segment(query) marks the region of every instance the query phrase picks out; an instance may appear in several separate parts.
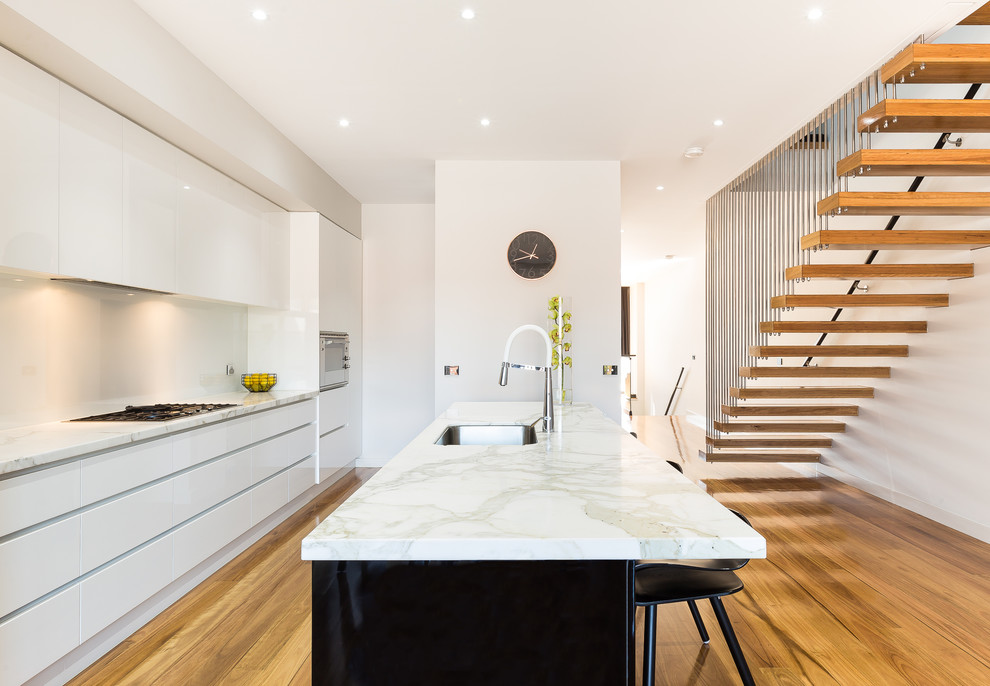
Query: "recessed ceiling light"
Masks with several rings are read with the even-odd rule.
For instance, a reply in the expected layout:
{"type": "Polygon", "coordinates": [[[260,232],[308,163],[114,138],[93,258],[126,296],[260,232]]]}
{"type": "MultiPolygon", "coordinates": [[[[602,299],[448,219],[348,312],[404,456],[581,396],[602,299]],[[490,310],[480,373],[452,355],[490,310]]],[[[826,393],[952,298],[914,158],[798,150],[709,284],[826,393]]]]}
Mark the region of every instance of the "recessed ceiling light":
{"type": "Polygon", "coordinates": [[[724,121],[720,119],[717,119],[713,121],[713,125],[717,127],[720,127],[724,125],[724,121]]]}
{"type": "Polygon", "coordinates": [[[347,118],[343,118],[339,120],[339,126],[345,128],[349,127],[350,126],[350,122],[347,118]]]}
{"type": "Polygon", "coordinates": [[[13,278],[15,279],[11,279],[15,282],[22,282],[25,280],[21,278],[13,278]]]}
{"type": "Polygon", "coordinates": [[[466,20],[474,19],[476,15],[474,10],[469,8],[465,8],[461,13],[461,17],[466,20]]]}
{"type": "Polygon", "coordinates": [[[253,11],[251,16],[255,19],[259,21],[264,21],[268,19],[269,15],[265,10],[259,8],[253,11]]]}
{"type": "Polygon", "coordinates": [[[807,17],[809,20],[816,21],[823,17],[823,10],[819,8],[813,8],[807,12],[807,17]]]}
{"type": "Polygon", "coordinates": [[[487,118],[482,118],[480,121],[481,126],[485,127],[489,127],[491,125],[491,121],[487,118]]]}
{"type": "Polygon", "coordinates": [[[684,152],[684,157],[689,158],[697,158],[701,157],[704,153],[704,149],[699,146],[692,146],[687,148],[684,152]]]}
{"type": "Polygon", "coordinates": [[[658,185],[657,187],[656,185],[656,190],[660,191],[664,190],[664,186],[660,185],[658,185]]]}
{"type": "Polygon", "coordinates": [[[191,188],[189,185],[185,185],[184,184],[183,189],[188,190],[191,188]]]}

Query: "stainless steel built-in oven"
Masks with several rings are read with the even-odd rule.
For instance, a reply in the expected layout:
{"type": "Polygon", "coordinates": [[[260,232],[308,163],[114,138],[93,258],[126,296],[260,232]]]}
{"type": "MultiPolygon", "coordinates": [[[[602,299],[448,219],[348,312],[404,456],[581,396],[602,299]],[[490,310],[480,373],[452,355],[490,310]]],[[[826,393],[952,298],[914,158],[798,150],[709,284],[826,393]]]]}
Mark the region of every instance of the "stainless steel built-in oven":
{"type": "Polygon", "coordinates": [[[350,366],[349,345],[349,338],[348,333],[320,331],[320,390],[322,391],[343,386],[348,383],[349,370],[350,366]]]}

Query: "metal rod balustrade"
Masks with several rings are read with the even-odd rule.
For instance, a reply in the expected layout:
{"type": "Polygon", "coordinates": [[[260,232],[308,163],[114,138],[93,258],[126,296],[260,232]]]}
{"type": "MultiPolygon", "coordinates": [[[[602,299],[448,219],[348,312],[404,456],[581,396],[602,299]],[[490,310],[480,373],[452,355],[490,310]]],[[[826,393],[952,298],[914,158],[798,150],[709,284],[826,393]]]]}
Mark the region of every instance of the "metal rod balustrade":
{"type": "Polygon", "coordinates": [[[817,216],[817,200],[848,187],[848,180],[836,178],[836,162],[869,144],[868,136],[859,133],[856,126],[859,115],[884,94],[878,73],[858,84],[708,200],[706,207],[706,347],[705,351],[707,432],[713,437],[721,436],[713,424],[721,415],[722,406],[739,404],[729,391],[732,386],[746,387],[747,380],[738,376],[739,365],[756,366],[758,359],[750,355],[750,347],[766,343],[767,335],[760,332],[760,321],[780,321],[780,312],[770,306],[772,296],[794,293],[795,284],[786,280],[786,267],[809,264],[810,256],[800,248],[801,236],[828,228],[828,217],[817,216]]]}

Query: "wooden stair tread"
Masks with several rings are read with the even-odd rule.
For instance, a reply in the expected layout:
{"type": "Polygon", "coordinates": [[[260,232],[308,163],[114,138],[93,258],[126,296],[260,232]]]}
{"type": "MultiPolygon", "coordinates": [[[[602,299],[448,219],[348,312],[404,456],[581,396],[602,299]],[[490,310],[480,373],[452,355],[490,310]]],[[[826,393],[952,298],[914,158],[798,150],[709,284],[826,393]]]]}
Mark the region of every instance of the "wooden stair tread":
{"type": "Polygon", "coordinates": [[[958,23],[960,25],[990,25],[990,2],[984,4],[958,23]]]}
{"type": "MultiPolygon", "coordinates": [[[[911,44],[881,67],[881,82],[886,83],[982,83],[990,81],[990,48],[984,44],[911,44]]],[[[971,17],[978,15],[982,10],[977,10],[971,17]]],[[[959,23],[969,23],[967,19],[959,23]]]]}
{"type": "Polygon", "coordinates": [[[774,451],[770,450],[754,450],[750,451],[736,450],[715,450],[705,453],[705,462],[754,462],[758,463],[775,462],[794,462],[811,463],[820,461],[821,455],[817,451],[787,450],[774,451]]]}
{"type": "Polygon", "coordinates": [[[759,329],[761,333],[923,333],[927,332],[927,321],[895,321],[891,320],[877,321],[794,321],[760,322],[759,329]]]}
{"type": "Polygon", "coordinates": [[[810,435],[805,434],[792,436],[783,435],[773,436],[743,436],[721,437],[706,436],[707,445],[717,448],[828,448],[832,446],[833,441],[831,437],[810,435]]]}
{"type": "Polygon", "coordinates": [[[947,279],[970,278],[974,275],[974,263],[950,263],[946,264],[813,264],[788,267],[785,272],[786,280],[804,279],[828,279],[851,280],[886,279],[947,279]]]}
{"type": "Polygon", "coordinates": [[[801,249],[807,249],[826,246],[832,249],[867,250],[886,249],[916,250],[921,249],[975,249],[990,246],[990,231],[944,230],[820,230],[801,237],[801,249]]]}
{"type": "Polygon", "coordinates": [[[836,171],[839,176],[977,176],[990,175],[990,150],[976,149],[954,149],[862,149],[839,161],[836,166],[836,171]]]}
{"type": "Polygon", "coordinates": [[[775,308],[794,307],[816,307],[831,308],[864,307],[948,307],[948,294],[871,294],[867,293],[848,295],[831,295],[821,294],[772,296],[771,301],[771,307],[775,308]]]}
{"type": "Polygon", "coordinates": [[[770,366],[760,367],[760,366],[739,367],[739,376],[746,378],[890,378],[890,367],[864,366],[849,367],[845,366],[798,366],[770,366]]]}
{"type": "Polygon", "coordinates": [[[775,346],[750,346],[749,355],[757,357],[805,357],[809,356],[822,357],[908,357],[908,346],[904,345],[821,345],[775,346]]]}
{"type": "Polygon", "coordinates": [[[793,416],[797,417],[816,416],[858,416],[858,405],[828,405],[798,404],[796,405],[742,405],[736,406],[722,405],[722,414],[733,417],[776,417],[793,416]]]}
{"type": "Polygon", "coordinates": [[[839,433],[845,432],[845,423],[832,420],[819,420],[778,420],[768,421],[762,420],[740,421],[714,421],[715,430],[731,433],[735,432],[750,433],[771,432],[769,433],[806,432],[839,433]]]}
{"type": "Polygon", "coordinates": [[[982,100],[939,99],[885,99],[872,107],[861,115],[858,120],[858,130],[863,133],[872,132],[894,133],[903,132],[932,132],[977,133],[990,131],[990,101],[982,100]]]}
{"type": "Polygon", "coordinates": [[[784,386],[782,387],[730,387],[730,396],[742,399],[774,399],[797,398],[873,398],[875,389],[868,386],[784,386]]]}
{"type": "Polygon", "coordinates": [[[818,215],[835,214],[858,216],[885,216],[889,215],[910,216],[983,216],[990,214],[990,193],[979,192],[855,192],[842,191],[833,194],[817,202],[817,211],[818,215]]]}

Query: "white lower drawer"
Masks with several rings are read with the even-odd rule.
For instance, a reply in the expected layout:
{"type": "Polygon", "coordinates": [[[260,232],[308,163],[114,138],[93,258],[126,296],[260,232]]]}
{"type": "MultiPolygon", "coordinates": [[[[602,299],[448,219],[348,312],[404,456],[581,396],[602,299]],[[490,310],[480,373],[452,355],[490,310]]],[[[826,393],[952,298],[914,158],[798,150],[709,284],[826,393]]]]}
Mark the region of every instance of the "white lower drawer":
{"type": "Polygon", "coordinates": [[[80,598],[79,587],[75,585],[0,625],[0,686],[18,686],[79,645],[80,598]]]}
{"type": "MultiPolygon", "coordinates": [[[[6,615],[79,576],[80,520],[78,515],[0,544],[0,616],[6,615]]],[[[0,663],[6,657],[0,652],[0,663]]]]}
{"type": "Polygon", "coordinates": [[[241,495],[227,503],[176,530],[173,534],[174,549],[173,578],[177,578],[221,549],[245,531],[251,526],[251,492],[241,495]]]}

